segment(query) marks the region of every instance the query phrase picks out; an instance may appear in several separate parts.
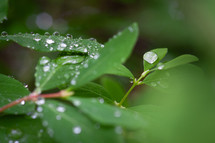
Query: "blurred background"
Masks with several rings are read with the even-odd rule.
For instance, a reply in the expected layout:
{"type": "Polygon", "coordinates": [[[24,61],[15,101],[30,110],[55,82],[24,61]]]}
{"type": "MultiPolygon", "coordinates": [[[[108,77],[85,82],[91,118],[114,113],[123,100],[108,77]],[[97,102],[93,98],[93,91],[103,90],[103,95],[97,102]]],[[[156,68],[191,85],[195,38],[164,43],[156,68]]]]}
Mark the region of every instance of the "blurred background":
{"type": "MultiPolygon", "coordinates": [[[[63,34],[69,33],[76,37],[82,36],[84,38],[88,38],[92,37],[96,38],[99,42],[104,43],[111,37],[119,31],[128,26],[134,22],[138,22],[140,29],[140,35],[136,46],[130,58],[125,64],[135,75],[139,75],[142,71],[142,56],[144,52],[154,48],[169,48],[169,53],[167,59],[169,59],[182,54],[192,54],[198,56],[200,60],[199,64],[214,82],[215,80],[214,74],[215,70],[214,62],[215,62],[215,39],[215,1],[211,0],[188,0],[115,0],[92,0],[88,1],[84,0],[22,0],[18,1],[14,0],[9,0],[8,20],[1,24],[0,25],[0,31],[8,31],[8,34],[31,32],[43,34],[47,31],[51,33],[57,31],[63,34]]],[[[0,56],[0,72],[6,74],[12,75],[19,80],[29,85],[32,90],[34,68],[39,54],[26,48],[23,48],[14,43],[1,43],[0,56]]]]}
{"type": "MultiPolygon", "coordinates": [[[[165,60],[171,59],[182,54],[192,54],[197,56],[200,60],[197,64],[203,71],[204,78],[198,74],[194,74],[199,70],[189,67],[180,68],[170,72],[176,73],[182,76],[172,78],[172,82],[174,86],[168,94],[161,93],[144,86],[135,89],[131,98],[130,105],[149,104],[158,105],[163,104],[173,110],[167,112],[166,119],[153,129],[152,140],[147,142],[161,142],[162,139],[165,142],[215,142],[212,137],[215,130],[215,126],[213,122],[215,118],[214,112],[215,106],[214,102],[215,70],[215,39],[215,0],[114,0],[18,0],[9,0],[8,20],[0,25],[0,31],[8,31],[8,34],[31,32],[43,34],[48,31],[50,33],[57,31],[64,35],[71,34],[75,37],[89,38],[94,37],[101,43],[104,43],[111,37],[119,31],[125,28],[135,21],[139,24],[140,33],[138,41],[134,49],[132,54],[125,64],[134,74],[137,78],[143,71],[142,56],[146,51],[156,48],[168,48],[169,52],[165,60]],[[172,94],[174,91],[174,96],[167,96],[172,94]],[[160,127],[161,125],[166,127],[160,127]]],[[[0,73],[9,75],[28,85],[31,90],[34,88],[34,68],[39,57],[46,53],[39,53],[20,46],[14,43],[0,42],[0,73]]],[[[130,84],[127,79],[116,77],[110,80],[103,78],[101,82],[106,88],[117,88],[109,92],[123,94],[129,88],[130,84]],[[107,86],[110,85],[116,85],[113,87],[107,86]]],[[[135,139],[141,143],[143,138],[149,134],[142,133],[137,137],[131,133],[129,137],[133,143],[135,139]]]]}

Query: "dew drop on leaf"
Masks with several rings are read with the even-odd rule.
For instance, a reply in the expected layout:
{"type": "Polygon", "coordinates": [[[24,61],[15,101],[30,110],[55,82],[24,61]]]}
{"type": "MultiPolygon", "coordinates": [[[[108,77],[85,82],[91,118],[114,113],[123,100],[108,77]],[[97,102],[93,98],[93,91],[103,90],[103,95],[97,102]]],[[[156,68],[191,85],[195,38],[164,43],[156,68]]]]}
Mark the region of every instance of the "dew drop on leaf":
{"type": "Polygon", "coordinates": [[[99,101],[102,105],[104,103],[104,99],[103,98],[99,98],[99,101]]]}
{"type": "Polygon", "coordinates": [[[55,109],[59,112],[65,112],[66,108],[65,110],[65,107],[61,106],[59,106],[55,109]]]}
{"type": "Polygon", "coordinates": [[[81,101],[76,99],[77,100],[73,100],[73,104],[76,106],[80,106],[81,105],[81,101]]]}
{"type": "Polygon", "coordinates": [[[42,112],[43,110],[44,109],[40,106],[36,108],[38,109],[37,110],[38,112],[42,112]]]}
{"type": "Polygon", "coordinates": [[[1,36],[5,37],[9,34],[5,31],[3,31],[1,34],[1,36]]]}
{"type": "Polygon", "coordinates": [[[45,99],[43,98],[38,98],[37,101],[34,102],[38,105],[42,105],[45,104],[45,99]]]}
{"type": "Polygon", "coordinates": [[[158,58],[157,54],[151,51],[146,53],[145,53],[143,57],[144,60],[151,64],[153,64],[158,58]]]}
{"type": "Polygon", "coordinates": [[[57,120],[61,120],[61,116],[59,115],[57,115],[56,118],[57,120]]]}
{"type": "Polygon", "coordinates": [[[116,134],[122,134],[123,129],[121,128],[123,127],[117,126],[116,125],[115,129],[114,129],[116,134]]]}
{"type": "Polygon", "coordinates": [[[46,36],[50,36],[49,32],[45,32],[44,35],[46,36]]]}
{"type": "Polygon", "coordinates": [[[23,101],[25,100],[21,101],[20,105],[21,103],[21,105],[25,105],[25,101],[23,101]]]}
{"type": "Polygon", "coordinates": [[[118,110],[117,109],[114,113],[115,118],[116,117],[120,117],[121,116],[121,112],[118,110]]]}
{"type": "Polygon", "coordinates": [[[11,129],[8,134],[8,137],[11,139],[18,139],[22,137],[23,136],[23,132],[19,129],[11,129]]]}
{"type": "Polygon", "coordinates": [[[80,134],[82,130],[80,126],[77,126],[73,128],[73,133],[76,134],[80,134]]]}
{"type": "Polygon", "coordinates": [[[50,65],[47,65],[43,67],[43,71],[46,72],[48,72],[50,69],[50,65]]]}
{"type": "Polygon", "coordinates": [[[53,35],[58,36],[61,34],[59,32],[55,31],[53,34],[53,35]]]}
{"type": "Polygon", "coordinates": [[[162,70],[164,68],[164,64],[160,63],[158,65],[158,70],[162,70]]]}
{"type": "Polygon", "coordinates": [[[50,39],[46,39],[46,43],[49,44],[53,44],[54,42],[54,40],[50,39]]]}
{"type": "Polygon", "coordinates": [[[42,57],[40,61],[40,64],[43,65],[47,64],[50,60],[50,59],[46,57],[42,57]]]}

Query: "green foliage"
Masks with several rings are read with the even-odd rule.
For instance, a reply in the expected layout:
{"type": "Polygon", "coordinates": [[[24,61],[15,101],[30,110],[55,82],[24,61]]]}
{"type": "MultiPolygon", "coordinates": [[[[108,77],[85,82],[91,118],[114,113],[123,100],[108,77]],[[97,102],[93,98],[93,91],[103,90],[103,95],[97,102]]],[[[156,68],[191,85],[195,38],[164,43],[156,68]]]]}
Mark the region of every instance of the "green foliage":
{"type": "MultiPolygon", "coordinates": [[[[52,59],[46,56],[41,57],[36,67],[35,78],[35,89],[31,94],[21,83],[10,77],[0,74],[0,106],[8,105],[10,108],[2,111],[0,118],[0,128],[2,132],[0,134],[1,141],[6,142],[27,142],[31,143],[38,142],[58,142],[67,143],[76,142],[89,143],[93,142],[98,143],[107,143],[111,142],[115,143],[132,142],[138,143],[147,142],[161,142],[166,140],[165,133],[170,133],[171,128],[167,123],[174,125],[171,117],[169,117],[175,110],[178,111],[178,107],[175,99],[168,98],[170,93],[178,100],[181,105],[179,107],[184,104],[179,96],[175,96],[180,92],[184,92],[195,87],[200,87],[197,81],[191,87],[186,80],[192,80],[197,78],[182,78],[191,76],[184,71],[190,72],[199,77],[199,73],[194,74],[193,70],[195,66],[186,65],[199,59],[191,55],[183,55],[164,63],[160,63],[167,53],[167,49],[165,48],[151,50],[143,55],[143,60],[144,70],[139,78],[136,79],[132,73],[123,64],[130,55],[137,40],[139,31],[137,23],[135,23],[116,35],[103,45],[92,39],[73,38],[69,35],[65,36],[61,36],[56,32],[52,35],[45,33],[44,35],[34,34],[29,34],[7,35],[7,33],[3,32],[0,40],[5,41],[11,40],[22,46],[39,52],[58,53],[58,57],[52,59]],[[131,107],[131,105],[126,98],[136,86],[143,84],[170,92],[159,92],[160,95],[167,94],[164,98],[167,102],[159,102],[160,104],[154,105],[151,99],[144,101],[149,103],[131,107]],[[133,84],[126,94],[120,83],[110,78],[104,77],[101,81],[102,85],[91,82],[105,74],[109,74],[126,77],[133,80],[133,84]],[[17,99],[24,97],[28,96],[29,103],[23,102],[19,103],[17,99]],[[44,99],[42,98],[55,98],[60,97],[62,99],[44,99]],[[186,84],[184,86],[181,91],[180,84],[186,84]],[[166,116],[164,122],[162,115],[166,116]],[[52,91],[60,91],[55,93],[52,91]],[[73,95],[75,97],[67,97],[73,95]],[[18,116],[17,114],[24,114],[18,116]],[[49,92],[49,94],[43,92],[49,92]]],[[[0,10],[0,20],[2,18],[0,10]]]]}
{"type": "MultiPolygon", "coordinates": [[[[30,93],[27,88],[25,88],[23,84],[16,80],[10,77],[0,74],[0,106],[3,106],[17,99],[21,98],[30,94],[30,93]]],[[[7,112],[4,113],[19,114],[27,113],[34,110],[35,105],[28,102],[28,103],[21,105],[22,104],[13,107],[5,111],[7,112]]]]}
{"type": "Polygon", "coordinates": [[[2,24],[3,20],[7,19],[7,14],[8,4],[8,0],[1,0],[0,3],[0,21],[2,24]]]}

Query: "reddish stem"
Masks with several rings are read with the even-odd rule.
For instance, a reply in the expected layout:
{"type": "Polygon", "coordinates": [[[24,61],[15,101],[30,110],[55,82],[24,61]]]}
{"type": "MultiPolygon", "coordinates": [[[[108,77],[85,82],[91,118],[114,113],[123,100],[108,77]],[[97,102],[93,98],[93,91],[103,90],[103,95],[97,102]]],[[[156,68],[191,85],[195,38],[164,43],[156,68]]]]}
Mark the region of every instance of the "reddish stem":
{"type": "Polygon", "coordinates": [[[28,96],[26,96],[22,98],[16,100],[0,108],[0,113],[7,109],[12,107],[16,105],[21,103],[23,101],[35,101],[39,99],[37,98],[52,98],[63,97],[71,95],[72,94],[65,94],[65,91],[59,91],[61,92],[46,94],[35,94],[33,93],[28,96]]]}

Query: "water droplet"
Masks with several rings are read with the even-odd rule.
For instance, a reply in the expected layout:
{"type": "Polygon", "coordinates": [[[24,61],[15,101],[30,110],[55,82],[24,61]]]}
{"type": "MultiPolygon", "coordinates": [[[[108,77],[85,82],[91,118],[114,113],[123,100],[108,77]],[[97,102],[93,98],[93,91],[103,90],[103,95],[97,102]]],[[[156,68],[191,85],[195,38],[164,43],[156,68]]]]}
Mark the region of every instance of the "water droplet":
{"type": "Polygon", "coordinates": [[[102,43],[101,47],[104,48],[104,45],[102,43]]]}
{"type": "Polygon", "coordinates": [[[120,126],[116,126],[115,128],[115,132],[118,134],[122,134],[123,130],[120,126]]]}
{"type": "Polygon", "coordinates": [[[76,84],[76,80],[74,79],[72,79],[70,83],[72,84],[70,85],[75,85],[76,84]]]}
{"type": "Polygon", "coordinates": [[[88,40],[95,41],[97,40],[95,38],[91,38],[88,40]]]}
{"type": "Polygon", "coordinates": [[[100,55],[97,53],[93,56],[94,59],[98,59],[100,55]]]}
{"type": "Polygon", "coordinates": [[[31,117],[32,119],[36,119],[38,117],[38,113],[36,112],[32,114],[31,117]]]}
{"type": "Polygon", "coordinates": [[[156,87],[158,85],[154,82],[153,82],[150,84],[154,87],[156,87]]]}
{"type": "Polygon", "coordinates": [[[59,106],[55,109],[59,112],[65,112],[66,108],[65,110],[65,107],[61,106],[59,106]]]}
{"type": "Polygon", "coordinates": [[[56,118],[57,120],[61,120],[61,116],[59,115],[57,115],[56,118]]]}
{"type": "Polygon", "coordinates": [[[64,48],[68,46],[64,43],[62,43],[61,42],[60,47],[64,48]]]}
{"type": "Polygon", "coordinates": [[[42,39],[39,38],[34,38],[35,41],[38,42],[42,39]]]}
{"type": "Polygon", "coordinates": [[[22,100],[20,104],[22,105],[26,104],[25,103],[24,99],[23,102],[22,100]]]}
{"type": "Polygon", "coordinates": [[[157,54],[151,51],[146,53],[145,53],[143,57],[144,60],[151,64],[153,64],[158,58],[157,54]]]}
{"type": "Polygon", "coordinates": [[[26,84],[23,85],[25,86],[23,87],[28,88],[28,85],[26,84]]]}
{"type": "Polygon", "coordinates": [[[37,111],[40,112],[44,111],[43,110],[43,108],[39,106],[38,108],[37,106],[37,111]]]}
{"type": "Polygon", "coordinates": [[[60,35],[59,32],[55,31],[53,34],[53,35],[58,36],[60,35]]]}
{"type": "Polygon", "coordinates": [[[73,133],[76,134],[80,134],[82,130],[80,126],[77,126],[73,128],[73,133]]]}
{"type": "Polygon", "coordinates": [[[50,39],[46,39],[46,43],[49,44],[53,44],[54,42],[54,40],[50,39]]]}
{"type": "Polygon", "coordinates": [[[8,137],[12,139],[18,139],[22,137],[23,135],[22,131],[19,129],[11,129],[8,134],[8,137]]]}
{"type": "Polygon", "coordinates": [[[164,64],[160,63],[158,65],[158,70],[162,70],[164,68],[164,64]]]}
{"type": "Polygon", "coordinates": [[[128,28],[130,32],[133,32],[135,30],[131,27],[128,28]]]}
{"type": "Polygon", "coordinates": [[[45,32],[44,35],[46,36],[50,36],[49,32],[45,32]]]}
{"type": "Polygon", "coordinates": [[[5,31],[3,31],[1,34],[1,36],[5,37],[9,34],[5,31]]]}
{"type": "Polygon", "coordinates": [[[73,104],[76,106],[80,106],[81,105],[81,101],[76,99],[77,100],[73,100],[73,104]]]}
{"type": "Polygon", "coordinates": [[[121,116],[121,112],[118,110],[117,109],[114,113],[115,118],[116,117],[120,117],[121,116]]]}
{"type": "Polygon", "coordinates": [[[43,121],[42,124],[45,128],[46,127],[48,126],[48,122],[47,121],[43,121]]]}
{"type": "Polygon", "coordinates": [[[68,37],[66,38],[72,38],[74,37],[70,34],[65,35],[68,37]]]}
{"type": "Polygon", "coordinates": [[[47,64],[50,60],[50,59],[46,57],[42,57],[40,60],[40,64],[43,65],[47,64]]]}
{"type": "Polygon", "coordinates": [[[50,69],[50,65],[47,65],[43,67],[43,71],[46,72],[48,72],[50,69]]]}
{"type": "Polygon", "coordinates": [[[54,136],[54,132],[51,128],[47,128],[47,132],[51,138],[52,137],[54,136]]]}
{"type": "Polygon", "coordinates": [[[75,48],[76,47],[80,46],[78,44],[74,44],[75,48]]]}
{"type": "Polygon", "coordinates": [[[45,104],[45,99],[40,97],[37,99],[38,100],[34,102],[38,105],[42,105],[45,104]]]}
{"type": "Polygon", "coordinates": [[[99,98],[99,101],[102,105],[104,103],[104,99],[103,98],[99,98]]]}

